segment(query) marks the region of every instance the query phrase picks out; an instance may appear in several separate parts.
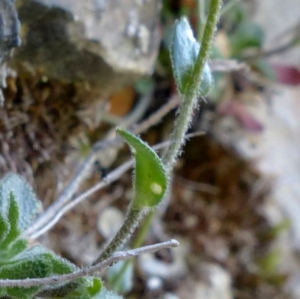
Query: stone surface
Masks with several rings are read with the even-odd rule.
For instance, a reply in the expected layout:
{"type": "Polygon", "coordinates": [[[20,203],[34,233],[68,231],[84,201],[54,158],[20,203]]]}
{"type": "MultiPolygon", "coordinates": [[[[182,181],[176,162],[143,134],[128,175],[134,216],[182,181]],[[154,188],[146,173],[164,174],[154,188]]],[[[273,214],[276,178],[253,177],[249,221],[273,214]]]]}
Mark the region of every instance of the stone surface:
{"type": "MultiPolygon", "coordinates": [[[[5,63],[11,55],[14,48],[20,45],[19,31],[19,27],[20,27],[16,9],[15,6],[14,0],[2,0],[0,3],[0,88],[6,87],[6,67],[5,63]]],[[[3,95],[0,89],[0,97],[3,95]]]]}
{"type": "Polygon", "coordinates": [[[140,77],[147,74],[151,74],[156,59],[160,38],[158,23],[160,11],[160,1],[114,0],[87,0],[83,1],[65,0],[19,0],[18,7],[22,28],[22,47],[17,51],[15,61],[28,62],[33,69],[41,71],[47,76],[69,80],[85,80],[95,84],[102,89],[104,93],[109,93],[133,82],[140,77]]]}
{"type": "Polygon", "coordinates": [[[0,63],[1,65],[5,59],[9,56],[12,49],[20,45],[19,30],[19,23],[17,13],[15,8],[14,1],[10,0],[2,0],[0,3],[0,63]]]}

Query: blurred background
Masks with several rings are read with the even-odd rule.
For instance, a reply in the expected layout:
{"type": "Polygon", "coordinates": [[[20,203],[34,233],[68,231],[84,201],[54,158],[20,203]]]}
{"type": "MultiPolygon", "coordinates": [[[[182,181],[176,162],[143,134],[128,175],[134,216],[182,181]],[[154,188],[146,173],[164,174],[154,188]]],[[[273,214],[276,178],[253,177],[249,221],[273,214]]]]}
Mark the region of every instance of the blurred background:
{"type": "MultiPolygon", "coordinates": [[[[223,6],[210,61],[215,84],[206,99],[201,98],[189,132],[204,132],[200,135],[189,139],[177,165],[172,180],[172,186],[166,202],[157,215],[145,241],[149,244],[173,238],[179,239],[181,245],[177,249],[140,257],[121,271],[122,264],[112,268],[104,275],[109,287],[124,294],[125,298],[201,299],[300,298],[300,97],[300,0],[226,0],[223,6]]],[[[12,171],[20,173],[31,183],[45,207],[49,206],[67,186],[80,164],[99,140],[113,138],[115,126],[122,125],[132,129],[163,107],[168,113],[158,118],[149,129],[142,134],[142,138],[152,145],[169,138],[180,97],[177,92],[172,73],[168,50],[172,39],[172,26],[180,16],[187,16],[193,28],[195,37],[201,40],[209,1],[201,0],[84,0],[3,0],[0,4],[0,84],[3,89],[2,106],[0,110],[0,176],[12,171]]],[[[95,259],[104,241],[108,239],[120,225],[132,194],[131,174],[127,173],[117,182],[98,192],[66,214],[50,232],[38,240],[79,265],[87,265],[95,259]]],[[[129,149],[111,146],[100,152],[89,179],[81,186],[81,191],[92,186],[130,156],[129,149]]]]}

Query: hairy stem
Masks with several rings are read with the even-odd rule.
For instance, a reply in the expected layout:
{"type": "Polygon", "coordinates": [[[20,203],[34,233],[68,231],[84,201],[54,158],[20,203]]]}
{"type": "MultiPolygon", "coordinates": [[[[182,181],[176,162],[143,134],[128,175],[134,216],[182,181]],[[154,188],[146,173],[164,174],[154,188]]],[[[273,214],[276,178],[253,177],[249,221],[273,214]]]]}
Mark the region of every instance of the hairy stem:
{"type": "MultiPolygon", "coordinates": [[[[141,247],[144,242],[144,241],[151,226],[152,221],[155,215],[155,211],[151,211],[147,216],[144,222],[139,230],[135,239],[132,245],[133,249],[141,247]]],[[[121,269],[118,273],[115,278],[112,282],[110,286],[114,291],[118,292],[124,275],[125,275],[127,269],[133,261],[133,259],[128,259],[123,265],[121,269]]]]}
{"type": "MultiPolygon", "coordinates": [[[[202,41],[202,46],[195,65],[192,82],[188,88],[186,93],[183,97],[183,102],[178,116],[175,123],[175,127],[171,139],[171,144],[164,158],[164,163],[168,172],[171,172],[182,147],[185,141],[185,135],[192,118],[193,110],[197,102],[197,96],[198,86],[200,86],[203,75],[205,63],[207,62],[215,31],[221,6],[222,0],[211,0],[206,24],[202,41]]],[[[134,210],[131,206],[124,223],[114,238],[109,243],[102,253],[93,264],[94,265],[108,258],[126,242],[147,212],[144,210],[134,210]]]]}
{"type": "Polygon", "coordinates": [[[193,79],[185,94],[183,95],[182,104],[177,118],[175,123],[175,127],[171,138],[172,142],[164,158],[164,163],[168,171],[171,171],[177,159],[185,140],[185,135],[193,116],[193,110],[197,103],[197,92],[202,80],[205,64],[208,59],[217,23],[221,7],[222,0],[211,0],[210,2],[207,20],[203,35],[201,49],[196,62],[193,74],[193,79]]]}
{"type": "Polygon", "coordinates": [[[131,207],[122,226],[115,236],[113,238],[104,249],[103,251],[100,255],[91,265],[95,265],[107,259],[112,256],[113,253],[123,246],[133,233],[136,228],[139,224],[146,212],[145,210],[134,209],[131,207]]]}
{"type": "Polygon", "coordinates": [[[201,41],[203,36],[203,32],[205,27],[206,20],[205,15],[205,1],[207,0],[199,0],[197,1],[198,17],[198,24],[197,33],[198,41],[201,41]]]}
{"type": "MultiPolygon", "coordinates": [[[[197,102],[197,98],[198,86],[200,86],[204,70],[204,66],[208,59],[215,31],[221,8],[222,0],[211,0],[209,8],[208,16],[202,40],[202,45],[201,50],[198,56],[193,75],[194,79],[187,92],[183,97],[183,102],[177,119],[175,123],[175,127],[171,139],[171,143],[164,158],[164,163],[166,167],[167,171],[171,172],[175,162],[185,141],[185,135],[192,118],[193,110],[197,102]]],[[[146,237],[146,234],[149,228],[155,213],[153,210],[147,217],[134,243],[135,246],[141,246],[146,237]]],[[[126,269],[129,265],[130,261],[127,261],[123,267],[120,274],[113,283],[113,288],[118,288],[126,269]]]]}

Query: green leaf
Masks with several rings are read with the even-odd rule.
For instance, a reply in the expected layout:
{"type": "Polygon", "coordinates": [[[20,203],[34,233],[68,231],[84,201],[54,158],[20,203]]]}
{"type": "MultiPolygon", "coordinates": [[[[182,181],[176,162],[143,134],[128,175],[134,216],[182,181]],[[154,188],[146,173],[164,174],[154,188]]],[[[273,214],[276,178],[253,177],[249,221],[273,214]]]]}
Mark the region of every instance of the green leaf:
{"type": "MultiPolygon", "coordinates": [[[[61,274],[68,274],[78,269],[75,265],[41,246],[35,246],[26,250],[28,244],[28,240],[18,238],[24,230],[28,228],[39,209],[40,203],[35,197],[30,187],[22,178],[15,174],[11,174],[3,179],[0,183],[0,279],[14,279],[43,278],[61,274]]],[[[31,299],[36,296],[40,298],[92,299],[100,293],[102,287],[102,283],[100,279],[91,277],[82,277],[70,282],[53,285],[45,285],[27,288],[21,287],[0,287],[0,298],[19,299],[31,299]]]]}
{"type": "MultiPolygon", "coordinates": [[[[181,94],[186,94],[187,90],[193,79],[194,68],[200,51],[201,47],[198,41],[193,37],[193,32],[187,19],[186,18],[182,18],[175,23],[174,32],[172,43],[170,51],[174,75],[178,89],[181,94]]],[[[209,91],[212,86],[213,81],[210,69],[206,62],[204,69],[203,77],[198,92],[198,96],[205,96],[209,91]]]]}
{"type": "Polygon", "coordinates": [[[8,216],[8,220],[10,225],[10,229],[8,234],[1,244],[1,250],[8,247],[10,243],[11,243],[16,240],[19,236],[21,232],[19,229],[19,217],[20,219],[19,207],[15,197],[13,193],[11,192],[9,196],[10,200],[9,205],[8,216]]]}
{"type": "Polygon", "coordinates": [[[58,285],[52,285],[44,287],[43,290],[38,293],[38,297],[45,298],[55,298],[74,299],[78,298],[82,299],[86,298],[89,299],[94,298],[99,295],[102,289],[102,283],[99,278],[91,277],[83,277],[72,281],[58,285]]]}
{"type": "Polygon", "coordinates": [[[97,298],[100,293],[102,289],[102,283],[100,279],[96,278],[86,279],[88,278],[80,278],[73,281],[66,283],[61,286],[53,286],[46,289],[38,293],[37,296],[43,298],[54,298],[59,299],[57,298],[72,299],[88,299],[97,298]]]}
{"type": "MultiPolygon", "coordinates": [[[[44,298],[63,298],[67,299],[86,298],[88,299],[93,298],[94,295],[100,293],[102,287],[102,283],[100,279],[91,277],[83,277],[73,281],[65,283],[59,285],[55,285],[45,286],[38,294],[39,297],[44,298]]],[[[40,246],[34,246],[34,254],[43,254],[48,256],[50,260],[52,272],[51,271],[51,276],[55,275],[66,274],[70,273],[76,270],[77,268],[76,266],[67,260],[56,255],[52,252],[40,246]]]]}
{"type": "Polygon", "coordinates": [[[265,39],[264,31],[262,29],[259,25],[249,21],[244,21],[239,24],[239,25],[233,35],[231,36],[230,41],[231,46],[232,56],[237,57],[241,56],[245,50],[254,49],[252,48],[260,49],[263,45],[263,43],[265,39]]]}
{"type": "Polygon", "coordinates": [[[37,293],[37,296],[41,298],[69,298],[69,294],[73,294],[76,292],[74,291],[78,289],[80,283],[78,279],[73,281],[62,284],[54,285],[50,285],[37,293]]]}
{"type": "Polygon", "coordinates": [[[10,229],[10,225],[8,221],[6,220],[2,214],[0,214],[0,244],[1,244],[8,234],[10,229]]]}
{"type": "Polygon", "coordinates": [[[18,229],[22,232],[28,228],[37,213],[40,209],[41,205],[32,191],[31,187],[23,178],[16,174],[10,174],[5,177],[0,183],[0,214],[4,217],[8,217],[11,199],[11,193],[13,193],[19,210],[19,214],[18,229]]]}
{"type": "Polygon", "coordinates": [[[102,283],[100,279],[98,278],[93,278],[93,280],[91,286],[87,289],[89,294],[92,296],[98,295],[99,293],[102,289],[102,283]]]}
{"type": "Polygon", "coordinates": [[[28,241],[25,239],[19,239],[17,240],[11,244],[10,245],[6,250],[1,250],[0,253],[0,265],[8,263],[12,258],[21,253],[28,247],[28,241]]]}
{"type": "Polygon", "coordinates": [[[100,279],[96,278],[91,279],[87,280],[86,278],[82,278],[76,281],[80,281],[80,283],[79,288],[77,285],[77,288],[65,295],[61,294],[59,295],[61,296],[55,296],[55,298],[74,299],[87,299],[98,298],[102,289],[102,283],[100,279]]]}
{"type": "MultiPolygon", "coordinates": [[[[49,277],[55,275],[71,273],[77,269],[75,265],[41,246],[34,246],[15,257],[10,261],[0,267],[0,279],[15,279],[40,278],[49,277]]],[[[22,298],[26,299],[33,298],[34,295],[38,295],[39,298],[66,298],[70,299],[83,298],[91,299],[96,295],[100,293],[102,287],[102,283],[100,279],[91,277],[82,277],[70,282],[53,285],[40,286],[27,288],[18,287],[4,288],[0,288],[0,294],[4,294],[10,298],[22,298]]]]}
{"type": "Polygon", "coordinates": [[[13,194],[11,192],[10,197],[10,204],[8,212],[8,218],[9,224],[7,227],[8,233],[6,233],[5,238],[2,238],[0,245],[0,264],[4,264],[9,262],[12,258],[20,253],[26,249],[28,244],[28,241],[24,239],[18,239],[19,235],[20,235],[20,231],[18,227],[19,221],[19,211],[18,204],[13,194]]]}
{"type": "MultiPolygon", "coordinates": [[[[0,271],[0,279],[19,279],[34,278],[38,277],[40,278],[49,276],[51,273],[51,265],[48,257],[43,255],[39,256],[34,256],[34,258],[28,257],[24,256],[9,263],[1,266],[0,271]]],[[[4,288],[0,291],[6,290],[7,295],[13,298],[25,298],[23,299],[31,298],[38,290],[42,288],[40,285],[35,287],[24,288],[20,287],[10,287],[4,288]]]]}
{"type": "Polygon", "coordinates": [[[130,145],[135,156],[136,163],[135,168],[135,180],[134,178],[135,196],[133,202],[133,208],[140,209],[156,207],[163,199],[167,189],[168,183],[167,175],[162,162],[154,150],[153,150],[145,143],[140,139],[127,131],[119,128],[117,131],[120,136],[130,145]]]}
{"type": "Polygon", "coordinates": [[[52,273],[51,255],[44,253],[39,254],[37,246],[29,249],[23,252],[6,264],[1,266],[0,271],[0,278],[19,279],[39,277],[46,277],[52,273]]]}

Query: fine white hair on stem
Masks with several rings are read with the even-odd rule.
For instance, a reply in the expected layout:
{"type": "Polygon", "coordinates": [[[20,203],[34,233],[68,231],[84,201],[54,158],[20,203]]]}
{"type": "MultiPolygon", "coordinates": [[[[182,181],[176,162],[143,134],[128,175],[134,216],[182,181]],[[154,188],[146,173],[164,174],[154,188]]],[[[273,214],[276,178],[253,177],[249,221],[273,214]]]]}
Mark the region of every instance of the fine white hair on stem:
{"type": "Polygon", "coordinates": [[[19,280],[15,279],[0,279],[0,287],[29,287],[45,285],[49,285],[58,284],[66,282],[85,276],[91,275],[96,272],[100,272],[113,264],[120,261],[123,261],[136,256],[147,253],[152,253],[162,249],[177,247],[180,243],[176,240],[173,239],[168,241],[152,245],[146,246],[131,250],[125,251],[116,252],[109,258],[103,261],[96,265],[81,269],[72,273],[68,274],[54,276],[46,278],[32,278],[19,280]]]}

